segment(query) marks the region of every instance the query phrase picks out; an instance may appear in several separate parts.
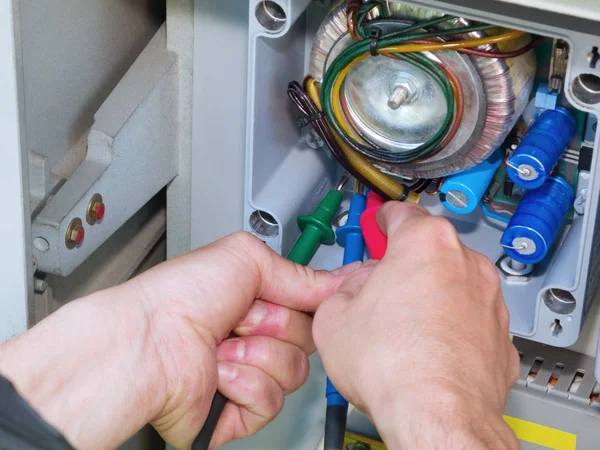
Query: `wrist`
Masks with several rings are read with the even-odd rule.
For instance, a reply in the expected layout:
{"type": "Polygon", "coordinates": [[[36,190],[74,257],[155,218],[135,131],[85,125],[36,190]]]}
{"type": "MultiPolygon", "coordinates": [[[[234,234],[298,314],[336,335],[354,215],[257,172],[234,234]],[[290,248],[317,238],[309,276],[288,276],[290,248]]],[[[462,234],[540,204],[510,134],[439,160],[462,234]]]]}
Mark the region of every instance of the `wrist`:
{"type": "Polygon", "coordinates": [[[415,450],[435,448],[440,450],[453,449],[486,450],[490,448],[501,450],[515,450],[520,447],[512,431],[504,421],[501,412],[487,405],[485,399],[475,398],[465,391],[446,386],[437,386],[424,384],[423,388],[416,389],[390,397],[378,407],[372,408],[370,414],[389,450],[415,450]]]}
{"type": "Polygon", "coordinates": [[[167,397],[162,369],[150,331],[150,327],[137,293],[125,285],[69,304],[25,334],[5,344],[0,350],[0,371],[12,381],[21,395],[51,424],[57,428],[76,448],[109,448],[126,440],[158,414],[167,397]]]}

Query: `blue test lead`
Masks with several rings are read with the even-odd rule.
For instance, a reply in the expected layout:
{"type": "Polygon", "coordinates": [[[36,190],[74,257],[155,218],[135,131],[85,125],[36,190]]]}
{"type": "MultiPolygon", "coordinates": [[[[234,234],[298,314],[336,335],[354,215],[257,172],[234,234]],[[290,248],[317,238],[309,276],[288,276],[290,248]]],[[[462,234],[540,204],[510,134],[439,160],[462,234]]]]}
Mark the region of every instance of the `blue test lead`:
{"type": "MultiPolygon", "coordinates": [[[[364,261],[365,243],[360,225],[361,217],[366,208],[367,202],[367,197],[363,194],[359,193],[352,197],[346,224],[337,229],[337,235],[338,243],[345,249],[343,263],[345,265],[364,261]]],[[[327,403],[324,444],[324,450],[343,450],[345,437],[348,408],[348,402],[337,390],[328,378],[326,391],[327,403]]]]}

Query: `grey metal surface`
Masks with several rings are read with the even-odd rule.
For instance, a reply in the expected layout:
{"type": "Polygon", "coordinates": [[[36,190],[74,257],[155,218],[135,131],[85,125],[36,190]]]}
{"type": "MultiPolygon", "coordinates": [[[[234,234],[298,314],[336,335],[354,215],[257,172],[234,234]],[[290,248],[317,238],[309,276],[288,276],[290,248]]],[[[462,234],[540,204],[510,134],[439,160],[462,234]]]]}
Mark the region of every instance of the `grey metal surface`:
{"type": "Polygon", "coordinates": [[[166,29],[164,25],[95,115],[95,122],[88,138],[88,149],[86,157],[76,170],[36,217],[32,229],[33,238],[42,237],[50,244],[48,250],[44,252],[34,247],[34,255],[37,259],[39,269],[45,272],[67,276],[87,258],[122,225],[177,174],[177,163],[176,143],[178,139],[177,114],[176,56],[166,49],[166,29]],[[64,244],[65,231],[74,218],[84,218],[90,199],[97,193],[101,193],[108,208],[104,219],[92,227],[86,225],[86,236],[81,246],[70,251],[64,244]]]}
{"type": "Polygon", "coordinates": [[[506,410],[507,415],[548,427],[560,430],[577,436],[577,449],[588,450],[596,449],[600,440],[600,405],[596,402],[591,405],[590,396],[596,384],[593,358],[562,349],[544,346],[524,340],[517,339],[514,344],[523,355],[521,361],[521,374],[517,385],[509,395],[506,410]],[[547,385],[550,375],[558,363],[564,367],[555,386],[550,388],[547,385]],[[526,380],[536,358],[543,361],[541,368],[533,381],[526,380]],[[576,393],[568,392],[577,371],[584,374],[576,393]]]}
{"type": "Polygon", "coordinates": [[[33,280],[32,274],[33,266],[30,248],[30,238],[29,203],[22,200],[28,198],[28,176],[24,129],[22,118],[22,99],[19,95],[19,90],[22,86],[21,72],[19,68],[20,47],[18,21],[14,29],[13,22],[18,16],[18,7],[12,0],[0,0],[0,84],[0,136],[2,136],[2,162],[0,166],[0,189],[3,194],[3,210],[5,214],[0,223],[0,234],[2,238],[0,249],[3,258],[0,267],[0,342],[25,331],[32,312],[33,280]]]}
{"type": "Polygon", "coordinates": [[[164,196],[160,196],[149,203],[130,219],[89,258],[68,277],[41,274],[37,275],[48,285],[46,289],[36,292],[36,323],[69,302],[101,290],[109,288],[126,281],[137,271],[149,253],[153,251],[157,243],[164,235],[166,228],[166,214],[164,206],[164,196]]]}
{"type": "Polygon", "coordinates": [[[175,145],[178,156],[178,173],[176,178],[169,184],[167,192],[167,214],[169,218],[169,226],[167,232],[169,258],[190,251],[191,244],[192,151],[193,110],[194,30],[194,0],[167,0],[167,49],[177,54],[177,74],[176,87],[178,106],[175,124],[178,128],[175,145]]]}
{"type": "Polygon", "coordinates": [[[85,145],[81,145],[81,138],[86,135],[94,120],[94,114],[153,36],[162,22],[161,0],[105,0],[101,2],[94,0],[33,1],[29,0],[17,0],[21,10],[20,15],[24,80],[24,105],[27,133],[27,149],[30,153],[32,207],[44,200],[77,165],[85,154],[85,145]]]}

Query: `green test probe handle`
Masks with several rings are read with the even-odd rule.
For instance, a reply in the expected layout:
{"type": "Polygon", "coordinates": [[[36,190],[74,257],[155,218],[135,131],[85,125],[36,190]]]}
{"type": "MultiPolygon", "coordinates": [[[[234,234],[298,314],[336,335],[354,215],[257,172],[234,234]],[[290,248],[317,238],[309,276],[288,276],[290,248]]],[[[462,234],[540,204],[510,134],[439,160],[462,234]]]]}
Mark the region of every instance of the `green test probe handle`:
{"type": "MultiPolygon", "coordinates": [[[[302,233],[289,254],[287,259],[301,265],[308,265],[321,244],[332,245],[335,241],[335,234],[332,228],[333,221],[337,212],[341,205],[343,198],[341,191],[347,182],[347,177],[343,178],[336,190],[330,191],[312,214],[298,218],[298,224],[302,233]]],[[[192,450],[208,450],[211,441],[219,419],[225,407],[227,400],[221,393],[217,392],[214,398],[206,421],[202,429],[192,445],[192,450]]]]}
{"type": "Polygon", "coordinates": [[[292,249],[288,255],[287,259],[298,264],[305,266],[309,264],[321,244],[330,245],[334,244],[336,238],[332,226],[333,221],[337,212],[340,207],[343,197],[341,192],[337,190],[332,190],[326,196],[314,212],[309,215],[298,217],[298,224],[302,233],[292,249]]]}

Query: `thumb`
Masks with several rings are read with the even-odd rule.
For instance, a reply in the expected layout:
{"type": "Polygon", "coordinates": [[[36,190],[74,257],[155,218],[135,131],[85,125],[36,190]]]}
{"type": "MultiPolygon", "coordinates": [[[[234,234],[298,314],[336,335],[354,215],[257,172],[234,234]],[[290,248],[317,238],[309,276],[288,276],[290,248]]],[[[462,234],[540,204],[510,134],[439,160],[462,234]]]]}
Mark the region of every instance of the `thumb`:
{"type": "Polygon", "coordinates": [[[400,234],[405,236],[405,229],[408,223],[417,218],[429,217],[431,215],[423,207],[410,203],[392,202],[388,202],[379,209],[377,216],[377,222],[381,230],[390,240],[394,240],[400,234]]]}
{"type": "Polygon", "coordinates": [[[252,258],[259,269],[260,275],[260,282],[256,297],[299,311],[314,312],[323,301],[335,294],[342,284],[354,271],[360,267],[359,265],[336,271],[335,274],[327,271],[318,271],[294,263],[280,256],[259,241],[262,250],[247,255],[252,258]]]}

